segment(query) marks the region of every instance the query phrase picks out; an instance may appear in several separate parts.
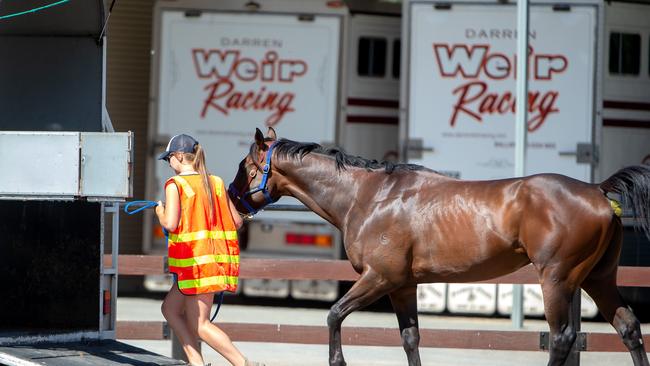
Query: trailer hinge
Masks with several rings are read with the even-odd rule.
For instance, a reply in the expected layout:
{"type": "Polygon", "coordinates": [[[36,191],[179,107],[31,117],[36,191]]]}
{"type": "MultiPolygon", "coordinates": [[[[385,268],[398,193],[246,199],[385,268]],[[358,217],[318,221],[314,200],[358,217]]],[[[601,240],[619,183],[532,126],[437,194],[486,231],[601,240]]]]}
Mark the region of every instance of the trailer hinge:
{"type": "Polygon", "coordinates": [[[258,2],[252,1],[250,1],[245,4],[244,5],[245,9],[251,11],[258,11],[261,7],[261,6],[258,2]]]}
{"type": "MultiPolygon", "coordinates": [[[[587,351],[587,333],[581,332],[577,332],[576,336],[576,340],[573,347],[573,351],[587,351]]],[[[550,336],[549,332],[540,332],[540,350],[549,351],[549,342],[550,336]]]]}
{"type": "Polygon", "coordinates": [[[591,143],[578,143],[575,150],[567,151],[560,151],[557,153],[561,156],[565,156],[569,157],[574,156],[576,157],[576,163],[585,164],[590,164],[594,165],[597,164],[599,159],[598,152],[595,145],[591,143]]]}
{"type": "Polygon", "coordinates": [[[407,140],[407,155],[406,153],[408,159],[423,159],[423,152],[428,152],[430,153],[436,150],[432,147],[425,147],[422,138],[415,138],[407,140]]]}
{"type": "Polygon", "coordinates": [[[451,3],[447,2],[438,2],[440,3],[436,3],[433,5],[434,9],[439,10],[450,10],[452,7],[451,3]]]}
{"type": "Polygon", "coordinates": [[[555,11],[571,11],[571,7],[569,4],[563,3],[559,3],[561,4],[554,4],[552,8],[555,11]]]}
{"type": "Polygon", "coordinates": [[[192,18],[196,18],[201,17],[203,11],[195,9],[189,9],[191,10],[186,10],[184,14],[186,16],[184,17],[192,18]]]}
{"type": "Polygon", "coordinates": [[[299,21],[308,22],[312,22],[315,20],[315,16],[312,14],[300,14],[297,16],[299,21]]]}

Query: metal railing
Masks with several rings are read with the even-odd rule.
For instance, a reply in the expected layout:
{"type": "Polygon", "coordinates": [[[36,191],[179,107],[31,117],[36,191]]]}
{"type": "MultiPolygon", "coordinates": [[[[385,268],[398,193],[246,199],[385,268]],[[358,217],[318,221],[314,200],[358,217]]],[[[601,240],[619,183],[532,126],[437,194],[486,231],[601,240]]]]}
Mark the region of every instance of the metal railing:
{"type": "MultiPolygon", "coordinates": [[[[420,347],[427,347],[529,351],[543,351],[548,349],[548,332],[526,331],[501,331],[434,329],[420,329],[421,340],[420,347]]],[[[240,279],[324,280],[355,281],[359,276],[347,260],[306,260],[242,258],[240,266],[240,279]]],[[[274,324],[265,324],[219,323],[220,327],[227,332],[233,341],[252,342],[268,342],[310,344],[328,344],[328,329],[324,326],[309,326],[274,324]]],[[[381,346],[401,346],[399,330],[395,328],[371,327],[342,327],[342,342],[346,345],[381,346]]],[[[119,274],[140,276],[150,274],[166,274],[166,256],[120,255],[118,264],[119,274]]],[[[117,339],[170,339],[170,332],[165,322],[117,321],[117,339]]],[[[616,333],[579,332],[575,347],[575,352],[624,352],[628,351],[616,333]]],[[[650,267],[629,267],[619,267],[617,282],[619,286],[650,287],[650,267]]],[[[477,282],[492,284],[538,284],[537,274],[531,264],[516,272],[493,279],[477,282]]],[[[650,337],[646,336],[644,342],[650,342],[650,337]]]]}

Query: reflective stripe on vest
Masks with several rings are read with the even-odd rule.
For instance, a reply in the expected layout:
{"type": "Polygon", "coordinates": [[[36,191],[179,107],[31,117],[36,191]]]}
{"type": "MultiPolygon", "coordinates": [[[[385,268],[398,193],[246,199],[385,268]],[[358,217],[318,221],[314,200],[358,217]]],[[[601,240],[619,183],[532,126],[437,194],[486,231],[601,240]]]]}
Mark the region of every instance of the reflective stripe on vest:
{"type": "Polygon", "coordinates": [[[202,231],[194,232],[177,234],[171,233],[169,235],[169,243],[186,242],[207,239],[237,240],[237,231],[212,231],[204,230],[202,231]]]}
{"type": "Polygon", "coordinates": [[[210,254],[208,255],[199,256],[185,259],[169,258],[168,263],[170,267],[191,267],[197,265],[201,265],[213,263],[239,263],[239,255],[220,255],[210,254]]]}
{"type": "Polygon", "coordinates": [[[182,189],[184,194],[189,198],[193,197],[195,194],[193,190],[189,184],[185,179],[180,176],[177,176],[173,178],[176,183],[179,183],[182,189]]]}
{"type": "Polygon", "coordinates": [[[217,197],[221,197],[224,191],[225,191],[223,188],[223,181],[219,179],[218,180],[215,176],[211,176],[212,184],[213,182],[213,187],[216,193],[217,197]]]}
{"type": "Polygon", "coordinates": [[[199,288],[208,286],[221,285],[237,285],[238,281],[238,277],[234,276],[213,276],[199,279],[195,279],[178,281],[178,285],[179,289],[188,289],[199,288]]]}

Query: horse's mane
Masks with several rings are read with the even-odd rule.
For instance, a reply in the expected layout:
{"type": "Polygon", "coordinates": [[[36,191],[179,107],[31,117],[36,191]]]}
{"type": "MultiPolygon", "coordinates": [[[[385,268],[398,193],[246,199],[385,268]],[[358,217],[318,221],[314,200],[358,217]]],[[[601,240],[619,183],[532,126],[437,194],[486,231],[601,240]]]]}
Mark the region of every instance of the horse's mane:
{"type": "Polygon", "coordinates": [[[315,143],[305,143],[297,142],[285,139],[279,139],[275,144],[274,150],[279,157],[301,159],[306,155],[311,153],[320,154],[332,157],[335,159],[337,170],[346,169],[346,167],[358,167],[363,168],[369,171],[383,169],[388,175],[395,171],[403,170],[414,171],[421,170],[432,171],[429,169],[420,165],[410,164],[398,164],[386,161],[380,162],[356,156],[349,155],[338,148],[327,148],[315,143]]]}

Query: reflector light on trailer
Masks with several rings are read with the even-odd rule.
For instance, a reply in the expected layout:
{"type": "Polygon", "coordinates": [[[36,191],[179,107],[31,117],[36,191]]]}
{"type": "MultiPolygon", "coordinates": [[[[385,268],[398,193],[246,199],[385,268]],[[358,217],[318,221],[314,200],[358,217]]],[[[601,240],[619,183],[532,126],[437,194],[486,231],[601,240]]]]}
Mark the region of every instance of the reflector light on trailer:
{"type": "Polygon", "coordinates": [[[112,313],[111,312],[111,296],[110,291],[105,290],[103,294],[103,313],[104,315],[112,313]]]}
{"type": "Polygon", "coordinates": [[[323,247],[332,247],[332,237],[329,235],[317,235],[297,233],[287,233],[285,237],[286,243],[290,245],[313,245],[323,247]]]}
{"type": "Polygon", "coordinates": [[[327,1],[326,6],[332,8],[343,8],[345,5],[344,1],[340,1],[335,0],[331,1],[327,1]]]}
{"type": "Polygon", "coordinates": [[[153,232],[153,236],[156,238],[164,239],[165,237],[164,233],[161,226],[159,225],[154,225],[153,232]]]}

